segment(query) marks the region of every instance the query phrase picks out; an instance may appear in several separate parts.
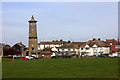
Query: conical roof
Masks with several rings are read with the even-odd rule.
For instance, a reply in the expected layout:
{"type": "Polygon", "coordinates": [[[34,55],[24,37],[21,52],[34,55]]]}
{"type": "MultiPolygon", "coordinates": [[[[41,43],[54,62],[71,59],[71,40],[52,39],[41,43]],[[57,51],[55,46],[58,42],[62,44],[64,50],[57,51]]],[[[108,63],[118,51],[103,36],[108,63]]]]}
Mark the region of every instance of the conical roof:
{"type": "Polygon", "coordinates": [[[30,22],[37,22],[34,18],[32,14],[31,20],[27,21],[30,22]]]}

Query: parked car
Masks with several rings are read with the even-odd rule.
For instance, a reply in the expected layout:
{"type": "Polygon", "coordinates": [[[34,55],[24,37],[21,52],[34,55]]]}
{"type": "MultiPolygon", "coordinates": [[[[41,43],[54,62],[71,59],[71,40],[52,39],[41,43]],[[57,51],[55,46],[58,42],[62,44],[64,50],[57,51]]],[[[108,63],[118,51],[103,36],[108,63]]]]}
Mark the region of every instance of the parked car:
{"type": "Polygon", "coordinates": [[[22,58],[23,59],[27,60],[29,59],[24,56],[22,58]]]}
{"type": "Polygon", "coordinates": [[[98,57],[108,57],[105,55],[98,55],[98,57]]]}
{"type": "Polygon", "coordinates": [[[30,57],[33,57],[34,59],[38,59],[38,57],[32,56],[30,57]]]}
{"type": "Polygon", "coordinates": [[[71,56],[67,55],[57,55],[55,56],[50,57],[52,58],[71,58],[71,56]]]}
{"type": "Polygon", "coordinates": [[[117,57],[118,55],[118,53],[112,53],[112,54],[108,56],[110,57],[117,57]]]}
{"type": "Polygon", "coordinates": [[[52,56],[51,58],[56,58],[56,56],[52,56]]]}
{"type": "Polygon", "coordinates": [[[33,57],[29,56],[24,56],[29,59],[35,59],[33,57]]]}
{"type": "Polygon", "coordinates": [[[33,57],[27,56],[23,56],[22,59],[29,60],[33,59],[33,57]]]}
{"type": "Polygon", "coordinates": [[[16,59],[20,58],[20,55],[13,55],[13,58],[16,59]]]}

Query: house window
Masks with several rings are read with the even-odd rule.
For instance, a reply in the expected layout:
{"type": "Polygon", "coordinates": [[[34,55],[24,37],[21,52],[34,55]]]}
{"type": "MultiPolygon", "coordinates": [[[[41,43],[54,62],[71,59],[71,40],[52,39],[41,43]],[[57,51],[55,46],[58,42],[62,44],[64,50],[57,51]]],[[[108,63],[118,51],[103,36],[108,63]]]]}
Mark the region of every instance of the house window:
{"type": "Polygon", "coordinates": [[[72,50],[75,51],[75,49],[72,50]]]}
{"type": "Polygon", "coordinates": [[[90,55],[90,53],[88,52],[85,54],[90,55]]]}
{"type": "Polygon", "coordinates": [[[92,48],[95,50],[97,50],[97,48],[95,47],[92,48]]]}
{"type": "Polygon", "coordinates": [[[83,48],[80,49],[83,50],[83,48]]]}
{"type": "Polygon", "coordinates": [[[120,46],[115,46],[115,48],[120,49],[120,46]]]}
{"type": "Polygon", "coordinates": [[[86,50],[89,50],[91,48],[86,48],[86,50]]]}
{"type": "Polygon", "coordinates": [[[109,44],[112,45],[112,43],[109,44]]]}
{"type": "Polygon", "coordinates": [[[100,47],[100,49],[103,49],[103,47],[100,47]]]}
{"type": "Polygon", "coordinates": [[[61,50],[64,51],[64,49],[61,50]]]}
{"type": "Polygon", "coordinates": [[[67,50],[70,51],[70,49],[67,50]]]}
{"type": "Polygon", "coordinates": [[[93,55],[97,55],[97,52],[94,52],[93,55]]]}

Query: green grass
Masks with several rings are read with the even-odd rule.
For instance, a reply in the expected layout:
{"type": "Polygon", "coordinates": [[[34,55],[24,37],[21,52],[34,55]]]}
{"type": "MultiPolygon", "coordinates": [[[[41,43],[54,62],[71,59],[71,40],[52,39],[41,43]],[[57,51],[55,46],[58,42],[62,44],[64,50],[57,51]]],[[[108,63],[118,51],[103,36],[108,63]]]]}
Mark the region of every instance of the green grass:
{"type": "Polygon", "coordinates": [[[19,60],[12,61],[12,59],[8,59],[4,58],[2,60],[2,64],[3,78],[118,78],[118,58],[93,58],[75,59],[43,59],[27,60],[23,60],[19,59],[19,60]]]}

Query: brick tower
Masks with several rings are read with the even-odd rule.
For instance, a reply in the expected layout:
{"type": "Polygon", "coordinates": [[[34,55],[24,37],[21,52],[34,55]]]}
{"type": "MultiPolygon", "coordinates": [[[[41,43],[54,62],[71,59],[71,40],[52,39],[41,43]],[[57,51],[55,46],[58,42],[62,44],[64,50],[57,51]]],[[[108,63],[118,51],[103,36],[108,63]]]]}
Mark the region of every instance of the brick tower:
{"type": "Polygon", "coordinates": [[[33,16],[32,16],[30,21],[28,21],[29,23],[29,56],[36,55],[38,58],[38,50],[37,37],[37,33],[36,22],[37,22],[34,18],[33,16]]]}

